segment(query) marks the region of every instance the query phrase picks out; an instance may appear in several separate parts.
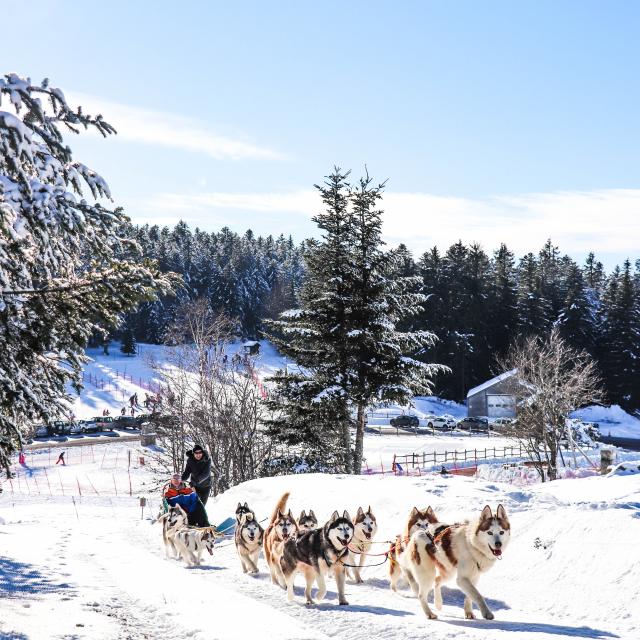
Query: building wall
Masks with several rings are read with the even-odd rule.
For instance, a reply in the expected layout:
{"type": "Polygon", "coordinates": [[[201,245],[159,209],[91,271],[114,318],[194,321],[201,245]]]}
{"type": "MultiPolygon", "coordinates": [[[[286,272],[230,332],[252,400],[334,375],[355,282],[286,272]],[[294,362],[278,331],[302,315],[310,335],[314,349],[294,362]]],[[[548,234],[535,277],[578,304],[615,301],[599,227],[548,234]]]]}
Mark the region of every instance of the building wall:
{"type": "Polygon", "coordinates": [[[468,416],[473,417],[516,417],[515,404],[515,399],[512,392],[513,388],[513,379],[507,379],[498,382],[467,398],[467,408],[468,416]],[[508,396],[504,402],[496,402],[495,397],[492,402],[493,407],[488,407],[487,396],[508,396]],[[513,407],[501,407],[495,406],[497,404],[508,404],[513,407]]]}
{"type": "Polygon", "coordinates": [[[467,399],[467,410],[468,416],[473,417],[482,416],[486,415],[486,395],[484,391],[483,391],[468,398],[467,399]]]}

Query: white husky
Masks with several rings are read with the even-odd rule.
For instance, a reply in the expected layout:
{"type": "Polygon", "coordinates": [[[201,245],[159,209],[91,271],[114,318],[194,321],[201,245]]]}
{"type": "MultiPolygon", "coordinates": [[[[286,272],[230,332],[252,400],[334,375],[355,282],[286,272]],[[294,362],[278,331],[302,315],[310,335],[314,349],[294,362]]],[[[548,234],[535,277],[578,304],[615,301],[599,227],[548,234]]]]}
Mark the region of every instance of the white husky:
{"type": "Polygon", "coordinates": [[[192,528],[182,527],[175,532],[174,537],[174,543],[182,559],[186,562],[188,566],[201,565],[202,553],[206,550],[212,555],[216,538],[224,536],[213,527],[199,528],[192,528]]]}

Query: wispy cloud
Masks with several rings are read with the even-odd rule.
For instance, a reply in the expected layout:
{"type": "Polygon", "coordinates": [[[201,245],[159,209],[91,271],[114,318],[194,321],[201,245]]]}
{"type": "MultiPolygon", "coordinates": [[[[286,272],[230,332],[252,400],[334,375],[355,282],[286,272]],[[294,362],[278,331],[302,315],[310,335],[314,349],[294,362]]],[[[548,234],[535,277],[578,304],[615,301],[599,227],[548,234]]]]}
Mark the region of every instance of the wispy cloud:
{"type": "Polygon", "coordinates": [[[217,159],[259,159],[274,160],[283,159],[284,155],[276,151],[245,140],[218,135],[208,123],[166,112],[144,109],[106,100],[95,96],[72,92],[65,95],[71,106],[81,105],[84,111],[93,115],[100,113],[104,116],[105,120],[114,126],[118,133],[114,138],[126,141],[142,142],[146,144],[174,148],[204,154],[217,159]]]}
{"type": "MultiPolygon", "coordinates": [[[[637,255],[640,251],[638,240],[640,204],[640,189],[611,189],[597,191],[537,193],[476,199],[437,196],[432,194],[388,192],[381,206],[385,209],[383,231],[385,239],[391,246],[401,242],[417,253],[433,246],[446,247],[459,239],[466,243],[478,242],[487,250],[496,249],[502,241],[519,255],[529,251],[537,251],[549,236],[567,253],[583,254],[588,251],[637,255]]],[[[167,220],[181,218],[208,229],[221,224],[244,228],[253,227],[254,231],[263,233],[264,214],[269,213],[269,222],[279,221],[278,233],[289,226],[300,228],[302,222],[322,210],[322,203],[314,190],[299,190],[283,193],[239,193],[161,194],[146,203],[137,211],[160,214],[167,220]],[[246,212],[240,224],[238,211],[246,212]]]]}

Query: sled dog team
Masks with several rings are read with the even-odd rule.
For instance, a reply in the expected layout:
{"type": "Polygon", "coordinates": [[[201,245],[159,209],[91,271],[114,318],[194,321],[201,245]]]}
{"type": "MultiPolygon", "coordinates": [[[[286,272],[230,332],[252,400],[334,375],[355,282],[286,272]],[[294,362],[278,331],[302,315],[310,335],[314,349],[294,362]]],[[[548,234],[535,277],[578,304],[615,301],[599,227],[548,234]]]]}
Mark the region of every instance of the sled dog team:
{"type": "MultiPolygon", "coordinates": [[[[306,581],[305,596],[307,604],[314,604],[311,594],[314,583],[318,586],[314,597],[321,601],[326,593],[326,577],[333,575],[337,583],[339,604],[348,605],[344,591],[347,571],[356,583],[362,583],[361,571],[371,550],[377,530],[376,518],[369,506],[365,512],[360,506],[353,520],[346,510],[341,515],[336,510],[324,525],[320,525],[313,511],[302,511],[298,520],[287,507],[288,491],[278,500],[266,528],[262,528],[246,502],[237,506],[236,515],[235,544],[244,573],[257,573],[259,553],[262,547],[269,568],[272,582],[286,589],[288,600],[293,601],[295,575],[300,571],[306,581]]],[[[441,583],[454,579],[464,594],[465,618],[474,619],[472,608],[474,602],[485,619],[493,619],[493,614],[476,586],[480,575],[490,569],[501,556],[510,539],[510,524],[504,507],[500,504],[495,513],[486,505],[476,520],[459,523],[440,522],[432,508],[421,510],[414,506],[403,529],[386,553],[389,563],[390,587],[395,592],[401,577],[407,581],[429,619],[437,618],[427,601],[430,591],[434,590],[434,603],[437,610],[442,608],[441,583]]],[[[163,537],[167,554],[179,555],[190,564],[198,564],[205,548],[211,553],[216,537],[222,535],[213,528],[194,530],[186,529],[186,516],[180,507],[172,507],[163,517],[163,537]]]]}

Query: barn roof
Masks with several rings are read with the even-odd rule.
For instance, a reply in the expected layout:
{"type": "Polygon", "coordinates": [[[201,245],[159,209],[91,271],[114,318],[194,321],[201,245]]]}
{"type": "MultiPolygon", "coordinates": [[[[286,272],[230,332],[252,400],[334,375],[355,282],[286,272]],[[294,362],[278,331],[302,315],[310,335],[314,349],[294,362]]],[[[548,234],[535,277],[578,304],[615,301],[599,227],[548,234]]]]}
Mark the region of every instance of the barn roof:
{"type": "Polygon", "coordinates": [[[511,377],[517,373],[517,369],[513,369],[505,372],[485,382],[480,385],[473,388],[468,391],[467,398],[475,395],[484,390],[493,386],[498,383],[511,377]]]}
{"type": "Polygon", "coordinates": [[[243,346],[248,347],[259,345],[259,343],[258,341],[248,340],[243,343],[243,346]]]}

